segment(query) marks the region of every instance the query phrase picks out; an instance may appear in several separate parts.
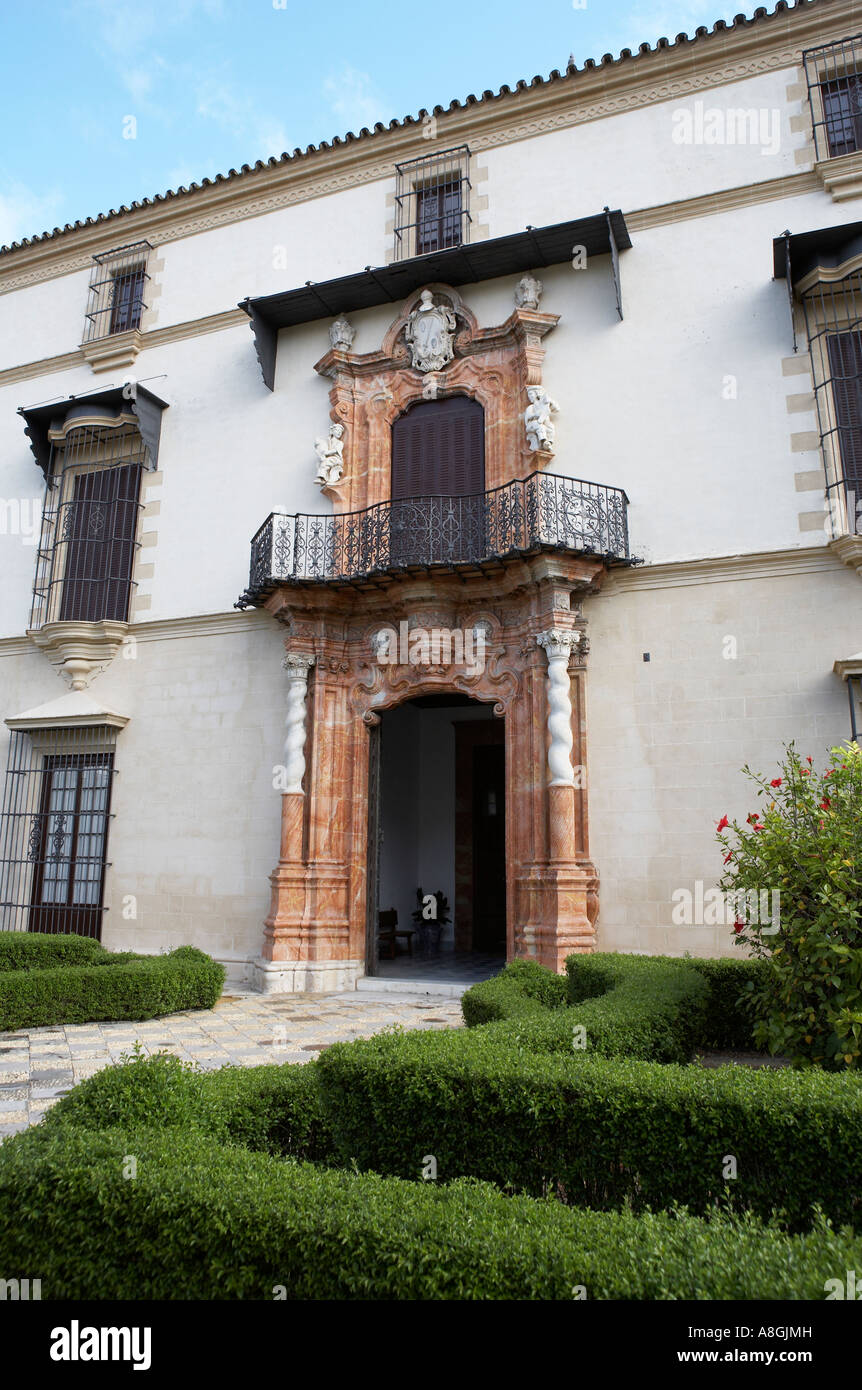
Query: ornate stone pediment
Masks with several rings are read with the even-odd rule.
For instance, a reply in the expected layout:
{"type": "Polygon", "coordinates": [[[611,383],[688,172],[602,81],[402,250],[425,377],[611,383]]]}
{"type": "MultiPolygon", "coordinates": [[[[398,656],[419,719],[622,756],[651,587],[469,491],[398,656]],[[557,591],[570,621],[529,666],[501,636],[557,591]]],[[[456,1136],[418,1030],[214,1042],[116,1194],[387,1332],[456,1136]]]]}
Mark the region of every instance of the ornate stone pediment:
{"type": "Polygon", "coordinates": [[[530,448],[524,421],[528,388],[541,385],[545,336],[556,326],[559,316],[519,304],[503,323],[483,328],[456,288],[436,282],[409,296],[383,336],[379,350],[357,354],[343,331],[331,335],[331,347],[314,366],[319,375],[330,379],[330,421],[344,426],[343,474],[338,483],[323,488],[333,500],[335,513],[357,511],[389,500],[392,422],[416,402],[464,394],[482,403],[486,420],[486,488],[503,486],[545,465],[551,453],[530,448]]]}

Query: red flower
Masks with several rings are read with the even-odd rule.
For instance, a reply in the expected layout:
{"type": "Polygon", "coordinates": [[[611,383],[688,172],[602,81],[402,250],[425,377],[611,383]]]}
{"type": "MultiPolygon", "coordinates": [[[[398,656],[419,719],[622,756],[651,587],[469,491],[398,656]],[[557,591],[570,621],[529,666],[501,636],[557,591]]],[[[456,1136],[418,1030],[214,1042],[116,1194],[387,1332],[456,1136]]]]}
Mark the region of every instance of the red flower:
{"type": "Polygon", "coordinates": [[[764,831],[766,826],[763,824],[755,824],[753,828],[755,832],[764,831]]]}
{"type": "Polygon", "coordinates": [[[833,775],[834,769],[829,769],[822,775],[824,775],[824,779],[829,777],[833,775]]]}
{"type": "Polygon", "coordinates": [[[723,861],[726,864],[732,860],[732,852],[728,852],[723,861]]]}
{"type": "Polygon", "coordinates": [[[800,769],[800,772],[801,776],[809,776],[811,772],[807,769],[800,769]]]}
{"type": "Polygon", "coordinates": [[[820,809],[827,810],[830,808],[831,803],[829,798],[824,798],[819,805],[820,805],[820,809]]]}
{"type": "Polygon", "coordinates": [[[810,766],[811,763],[812,765],[812,761],[813,761],[811,756],[807,756],[806,759],[810,766]]]}
{"type": "Polygon", "coordinates": [[[747,818],[747,823],[755,825],[758,819],[758,813],[750,813],[747,818]]]}
{"type": "Polygon", "coordinates": [[[736,934],[738,934],[745,928],[745,923],[739,920],[734,923],[733,929],[736,934]]]}
{"type": "Polygon", "coordinates": [[[725,829],[729,824],[728,817],[724,815],[717,825],[717,831],[719,832],[725,829]]]}
{"type": "Polygon", "coordinates": [[[780,787],[782,784],[782,778],[777,778],[770,781],[770,786],[775,787],[780,787]]]}

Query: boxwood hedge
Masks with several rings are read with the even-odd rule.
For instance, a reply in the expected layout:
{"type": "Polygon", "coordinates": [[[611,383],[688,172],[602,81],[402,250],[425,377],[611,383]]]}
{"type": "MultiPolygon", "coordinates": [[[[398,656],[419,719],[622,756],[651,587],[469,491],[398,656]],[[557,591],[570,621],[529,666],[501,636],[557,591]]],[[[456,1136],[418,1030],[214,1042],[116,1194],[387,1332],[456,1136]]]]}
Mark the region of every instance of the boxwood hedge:
{"type": "Polygon", "coordinates": [[[182,1010],[212,1007],[223,990],[225,968],[197,949],[186,945],[162,956],[141,956],[130,953],[111,954],[94,941],[78,937],[43,937],[22,933],[0,933],[0,1031],[57,1024],[107,1020],[141,1020],[182,1010]]]}
{"type": "Polygon", "coordinates": [[[826,1281],[862,1264],[862,1239],[819,1222],[812,1231],[795,1236],[756,1221],[719,1216],[707,1221],[682,1213],[605,1213],[567,1208],[557,1202],[505,1196],[489,1185],[462,1180],[442,1186],[327,1169],[223,1144],[196,1127],[92,1131],[67,1124],[28,1131],[0,1147],[0,1268],[39,1270],[43,1299],[441,1300],[446,1299],[823,1299],[826,1281]]]}
{"type": "Polygon", "coordinates": [[[442,1177],[468,1175],[537,1196],[552,1190],[569,1203],[607,1209],[629,1204],[635,1209],[676,1201],[702,1213],[726,1199],[765,1217],[778,1208],[792,1228],[805,1227],[818,1205],[837,1222],[854,1221],[860,1210],[858,1175],[862,1168],[862,1077],[734,1067],[706,1069],[685,1063],[707,1030],[716,1033],[716,1018],[710,1019],[709,978],[690,962],[613,955],[569,958],[567,1006],[562,1005],[559,986],[542,981],[540,966],[519,967],[470,991],[463,1006],[470,1030],[389,1035],[327,1049],[318,1064],[323,1101],[342,1161],[385,1174],[417,1178],[426,1154],[434,1155],[442,1177]],[[552,1006],[541,1003],[544,988],[552,1006]]]}

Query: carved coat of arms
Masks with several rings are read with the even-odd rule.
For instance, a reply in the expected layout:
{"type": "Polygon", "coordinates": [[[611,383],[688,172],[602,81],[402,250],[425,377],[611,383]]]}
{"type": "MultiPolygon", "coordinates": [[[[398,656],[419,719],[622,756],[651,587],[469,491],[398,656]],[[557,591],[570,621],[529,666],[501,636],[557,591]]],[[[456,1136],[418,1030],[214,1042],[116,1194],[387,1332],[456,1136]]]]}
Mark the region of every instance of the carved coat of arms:
{"type": "Polygon", "coordinates": [[[410,350],[412,366],[422,372],[435,372],[440,370],[452,360],[454,355],[453,343],[457,326],[455,313],[445,305],[434,305],[432,291],[422,290],[420,304],[409,316],[405,331],[405,339],[410,350]]]}

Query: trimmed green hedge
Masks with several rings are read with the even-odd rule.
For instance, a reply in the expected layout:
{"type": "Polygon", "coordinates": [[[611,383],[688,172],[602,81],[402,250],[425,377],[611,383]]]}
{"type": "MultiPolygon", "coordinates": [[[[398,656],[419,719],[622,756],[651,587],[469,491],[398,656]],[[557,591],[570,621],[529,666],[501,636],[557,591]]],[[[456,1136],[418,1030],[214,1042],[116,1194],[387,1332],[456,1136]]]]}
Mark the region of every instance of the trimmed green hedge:
{"type": "Polygon", "coordinates": [[[109,1020],[140,1020],[189,1009],[211,1008],[223,990],[225,968],[194,947],[183,946],[163,956],[106,955],[99,963],[67,963],[41,968],[6,969],[0,976],[0,1031],[57,1024],[109,1020]]]}
{"type": "Polygon", "coordinates": [[[108,1128],[132,1129],[142,1125],[199,1130],[227,1143],[237,1143],[250,1150],[322,1162],[334,1157],[334,1143],[322,1107],[314,1063],[295,1065],[266,1065],[250,1068],[225,1067],[205,1073],[171,1055],[161,1053],[149,1058],[140,1053],[123,1065],[106,1068],[83,1081],[46,1113],[42,1127],[53,1130],[68,1126],[96,1131],[108,1128]]]}
{"type": "Polygon", "coordinates": [[[28,970],[37,970],[66,966],[94,964],[103,959],[111,960],[111,954],[95,939],[73,934],[54,934],[7,931],[0,931],[0,972],[28,970]]]}
{"type": "Polygon", "coordinates": [[[334,1171],[222,1145],[196,1130],[79,1130],[67,1124],[51,1130],[41,1126],[4,1143],[0,1151],[0,1269],[40,1271],[43,1299],[342,1300],[542,1299],[571,1301],[583,1290],[590,1299],[823,1299],[826,1281],[862,1265],[862,1240],[822,1224],[800,1237],[748,1220],[580,1211],[521,1197],[506,1197],[491,1187],[462,1180],[446,1186],[334,1171]]]}
{"type": "Polygon", "coordinates": [[[699,1046],[710,1049],[759,1050],[753,1040],[754,1018],[752,998],[755,987],[759,988],[770,967],[767,960],[723,958],[686,958],[686,964],[699,973],[707,982],[709,989],[706,1017],[699,1046]]]}
{"type": "MultiPolygon", "coordinates": [[[[710,975],[686,960],[596,954],[568,960],[569,1007],[562,1007],[556,977],[536,965],[511,969],[471,991],[464,1015],[478,1025],[463,1032],[410,1033],[333,1046],[317,1062],[323,1099],[342,1162],[403,1178],[418,1178],[425,1154],[434,1154],[442,1179],[468,1175],[537,1196],[554,1191],[568,1203],[607,1209],[629,1204],[635,1209],[675,1202],[702,1213],[728,1198],[765,1218],[778,1208],[794,1229],[807,1225],[817,1204],[836,1222],[853,1221],[859,1214],[858,1174],[862,1169],[862,1077],[735,1067],[712,1069],[666,1063],[686,1062],[708,1029],[716,1036],[718,1006],[709,1007],[710,975]],[[737,1177],[725,1179],[726,1159],[735,1159],[737,1177]]],[[[740,976],[719,974],[720,991],[735,998],[740,976]]],[[[738,1011],[729,1028],[741,1025],[738,1011]]]]}
{"type": "Polygon", "coordinates": [[[462,1012],[469,1027],[485,1024],[497,1024],[492,1035],[504,1045],[537,1052],[573,1052],[576,1025],[583,1029],[582,1050],[607,1056],[633,1056],[651,1060],[688,1062],[705,1025],[709,985],[685,961],[607,953],[603,955],[569,956],[565,979],[532,962],[513,962],[493,979],[472,987],[462,998],[462,1012]]]}

